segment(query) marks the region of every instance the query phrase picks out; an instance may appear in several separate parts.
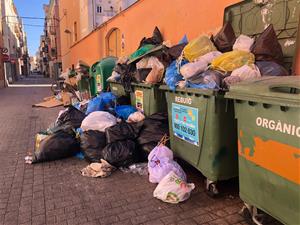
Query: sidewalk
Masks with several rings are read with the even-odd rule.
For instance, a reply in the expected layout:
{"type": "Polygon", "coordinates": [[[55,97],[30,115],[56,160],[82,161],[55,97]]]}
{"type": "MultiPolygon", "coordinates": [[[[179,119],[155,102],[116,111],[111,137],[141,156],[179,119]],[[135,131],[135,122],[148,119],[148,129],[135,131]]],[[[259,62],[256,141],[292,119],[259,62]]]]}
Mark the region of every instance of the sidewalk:
{"type": "Polygon", "coordinates": [[[152,196],[155,185],[148,182],[148,177],[132,174],[124,174],[118,170],[109,177],[101,179],[87,178],[80,175],[80,170],[86,166],[87,162],[74,158],[33,165],[24,165],[24,158],[27,152],[33,150],[34,136],[37,132],[48,127],[50,123],[54,121],[60,108],[46,109],[32,108],[31,105],[38,102],[44,97],[50,95],[49,88],[8,88],[0,90],[1,119],[0,130],[0,225],[27,224],[37,225],[44,224],[70,225],[115,224],[125,225],[130,224],[180,224],[184,225],[203,224],[237,224],[241,225],[251,224],[238,214],[243,204],[238,197],[237,184],[236,180],[219,184],[220,190],[224,192],[218,199],[209,198],[205,192],[204,177],[196,170],[188,166],[184,166],[189,181],[195,183],[196,187],[189,200],[184,203],[175,205],[163,203],[152,196]]]}

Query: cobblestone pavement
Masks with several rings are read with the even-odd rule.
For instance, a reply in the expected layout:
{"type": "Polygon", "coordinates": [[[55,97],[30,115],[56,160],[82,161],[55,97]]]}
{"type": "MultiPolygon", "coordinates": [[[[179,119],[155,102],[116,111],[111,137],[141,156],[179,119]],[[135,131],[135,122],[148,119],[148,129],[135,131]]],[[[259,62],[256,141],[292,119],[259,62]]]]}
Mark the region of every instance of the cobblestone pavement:
{"type": "Polygon", "coordinates": [[[236,180],[221,183],[220,188],[223,193],[220,197],[215,199],[211,198],[205,193],[204,178],[200,173],[184,164],[190,182],[195,182],[196,188],[188,201],[175,205],[163,203],[152,196],[155,185],[148,182],[148,177],[132,174],[124,174],[120,171],[113,173],[110,177],[101,179],[81,177],[79,171],[88,164],[76,158],[71,158],[59,161],[30,165],[24,164],[24,158],[28,151],[32,151],[34,143],[34,135],[39,131],[46,128],[54,121],[60,108],[48,109],[33,108],[30,106],[50,94],[49,88],[8,88],[0,90],[0,103],[1,107],[0,118],[0,225],[27,224],[37,225],[46,224],[69,225],[118,224],[122,225],[131,224],[180,224],[184,225],[203,224],[214,224],[218,225],[229,224],[251,224],[238,214],[243,202],[238,197],[237,184],[236,180]]]}

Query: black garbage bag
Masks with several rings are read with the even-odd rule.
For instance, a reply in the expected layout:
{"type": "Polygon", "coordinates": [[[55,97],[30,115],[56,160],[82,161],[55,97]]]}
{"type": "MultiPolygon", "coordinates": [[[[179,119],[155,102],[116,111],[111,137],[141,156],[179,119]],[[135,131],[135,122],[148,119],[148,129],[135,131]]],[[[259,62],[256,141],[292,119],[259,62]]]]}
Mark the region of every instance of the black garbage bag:
{"type": "Polygon", "coordinates": [[[280,65],[275,62],[269,61],[258,61],[255,63],[259,69],[262,76],[288,76],[289,74],[289,73],[284,67],[280,65]]]}
{"type": "Polygon", "coordinates": [[[125,140],[123,141],[119,141],[112,143],[108,144],[103,150],[103,159],[110,163],[112,165],[116,167],[124,167],[129,165],[137,161],[136,145],[134,141],[130,140],[125,140]]]}
{"type": "Polygon", "coordinates": [[[70,126],[76,129],[80,127],[82,122],[86,115],[85,114],[74,107],[72,106],[71,106],[67,108],[67,111],[66,111],[60,115],[57,121],[57,126],[61,126],[65,125],[70,126]]]}
{"type": "Polygon", "coordinates": [[[218,51],[223,52],[227,52],[232,51],[233,46],[236,40],[236,37],[233,29],[231,24],[228,21],[216,35],[211,37],[211,40],[214,44],[218,50],[218,51]]]}
{"type": "Polygon", "coordinates": [[[207,77],[211,77],[212,78],[211,80],[215,81],[216,85],[220,86],[224,75],[218,71],[212,70],[208,70],[199,74],[197,74],[188,79],[188,81],[194,84],[206,84],[207,81],[211,79],[207,79],[207,77]]]}
{"type": "Polygon", "coordinates": [[[73,156],[75,154],[80,151],[80,144],[78,140],[76,138],[76,133],[69,127],[70,128],[59,129],[54,133],[49,135],[49,136],[42,140],[38,149],[35,149],[35,152],[33,158],[32,163],[36,163],[56,160],[65,158],[73,156]]]}
{"type": "Polygon", "coordinates": [[[140,42],[140,44],[138,48],[138,49],[144,45],[149,44],[155,45],[159,45],[163,43],[163,38],[161,33],[159,29],[157,28],[159,27],[155,27],[155,29],[154,29],[152,37],[148,38],[144,37],[140,42]]]}
{"type": "Polygon", "coordinates": [[[167,50],[167,52],[171,58],[173,62],[175,60],[181,55],[184,48],[187,44],[188,43],[183,43],[181,44],[180,44],[173,46],[167,50]]]}
{"type": "Polygon", "coordinates": [[[169,135],[168,117],[167,113],[156,113],[148,117],[143,121],[144,123],[139,136],[137,139],[138,147],[140,153],[146,153],[141,155],[142,158],[148,154],[158,143],[165,134],[169,135]]]}
{"type": "Polygon", "coordinates": [[[143,125],[143,122],[137,123],[127,123],[123,121],[123,122],[117,124],[111,127],[105,129],[105,132],[107,143],[113,143],[119,141],[128,140],[126,139],[134,140],[138,137],[141,129],[143,125]]]}
{"type": "Polygon", "coordinates": [[[137,69],[135,73],[134,72],[134,76],[136,80],[136,81],[140,83],[140,82],[144,82],[146,79],[149,73],[151,72],[152,68],[144,68],[140,69],[137,69]]]}
{"type": "Polygon", "coordinates": [[[274,29],[272,24],[271,23],[255,41],[251,49],[252,52],[255,56],[256,61],[274,61],[280,64],[283,64],[283,53],[282,48],[277,38],[276,33],[274,29]]]}
{"type": "Polygon", "coordinates": [[[106,145],[106,141],[105,134],[106,133],[94,130],[89,130],[82,133],[81,138],[81,142],[80,146],[85,158],[88,162],[99,162],[102,157],[102,152],[106,145]]]}
{"type": "Polygon", "coordinates": [[[127,96],[123,95],[118,97],[117,98],[117,105],[131,105],[131,101],[130,96],[127,96]]]}
{"type": "Polygon", "coordinates": [[[118,63],[114,68],[114,71],[120,74],[120,81],[124,88],[126,92],[130,92],[132,91],[131,84],[132,81],[135,81],[134,78],[133,74],[136,69],[135,65],[134,63],[128,64],[122,64],[118,63]]]}

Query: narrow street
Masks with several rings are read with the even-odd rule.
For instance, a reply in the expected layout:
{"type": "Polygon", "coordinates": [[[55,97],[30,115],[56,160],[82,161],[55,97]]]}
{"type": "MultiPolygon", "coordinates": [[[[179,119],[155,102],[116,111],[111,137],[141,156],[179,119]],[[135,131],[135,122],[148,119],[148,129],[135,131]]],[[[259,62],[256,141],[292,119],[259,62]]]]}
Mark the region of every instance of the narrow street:
{"type": "MultiPolygon", "coordinates": [[[[54,121],[60,108],[48,109],[32,108],[32,104],[39,102],[42,98],[50,95],[50,88],[8,88],[0,90],[1,119],[0,130],[1,139],[0,150],[0,225],[27,224],[37,225],[42,224],[72,225],[79,224],[123,224],[190,224],[248,224],[238,213],[243,204],[239,199],[235,181],[223,183],[219,187],[224,189],[224,193],[220,198],[212,199],[204,191],[204,179],[200,173],[185,165],[189,181],[196,183],[196,188],[187,202],[175,205],[164,203],[152,197],[156,185],[150,183],[147,176],[142,176],[134,174],[125,174],[120,171],[115,172],[109,178],[87,178],[80,175],[80,170],[87,165],[87,162],[74,158],[58,161],[32,165],[24,164],[24,158],[28,152],[32,151],[34,146],[34,137],[37,132],[46,128],[54,121]]],[[[43,78],[38,79],[34,78],[34,83],[46,82],[43,78]]],[[[23,79],[22,83],[31,83],[33,78],[23,79]]]]}

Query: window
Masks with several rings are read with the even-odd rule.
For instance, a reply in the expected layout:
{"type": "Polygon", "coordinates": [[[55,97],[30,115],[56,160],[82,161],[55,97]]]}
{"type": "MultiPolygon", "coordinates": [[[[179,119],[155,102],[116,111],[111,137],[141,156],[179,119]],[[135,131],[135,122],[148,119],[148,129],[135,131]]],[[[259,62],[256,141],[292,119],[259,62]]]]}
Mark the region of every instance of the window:
{"type": "Polygon", "coordinates": [[[100,14],[101,12],[102,14],[102,7],[98,5],[96,8],[96,12],[100,14]]]}
{"type": "Polygon", "coordinates": [[[74,22],[74,42],[76,42],[78,37],[77,32],[77,22],[74,22]]]}

